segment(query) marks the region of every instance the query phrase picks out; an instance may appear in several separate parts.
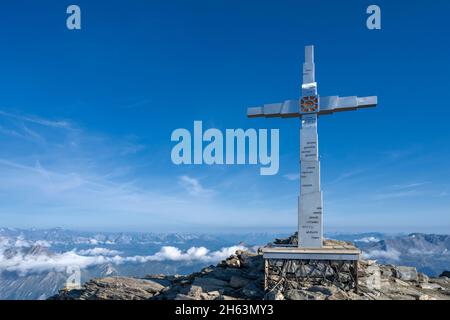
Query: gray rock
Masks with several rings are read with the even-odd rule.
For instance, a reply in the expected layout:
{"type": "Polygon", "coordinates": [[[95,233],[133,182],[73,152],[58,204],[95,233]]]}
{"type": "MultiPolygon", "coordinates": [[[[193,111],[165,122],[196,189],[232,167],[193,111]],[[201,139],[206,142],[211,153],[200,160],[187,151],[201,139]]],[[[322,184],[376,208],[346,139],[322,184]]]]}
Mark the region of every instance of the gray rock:
{"type": "Polygon", "coordinates": [[[203,292],[202,287],[195,285],[191,285],[188,292],[188,295],[194,297],[198,299],[201,295],[203,292]]]}
{"type": "Polygon", "coordinates": [[[209,274],[209,276],[228,282],[230,281],[232,276],[242,276],[243,272],[241,269],[235,268],[231,268],[217,267],[216,269],[209,274]]]}
{"type": "Polygon", "coordinates": [[[422,283],[427,283],[429,281],[429,277],[426,275],[422,273],[418,273],[418,281],[422,283]]]}
{"type": "Polygon", "coordinates": [[[429,296],[430,295],[425,294],[421,294],[421,295],[416,296],[416,300],[435,300],[429,296]]]}
{"type": "Polygon", "coordinates": [[[221,300],[240,300],[239,298],[231,296],[226,295],[222,295],[218,298],[221,300]]]}
{"type": "Polygon", "coordinates": [[[313,286],[309,288],[306,290],[310,292],[314,292],[316,293],[318,292],[323,294],[327,296],[331,296],[337,290],[332,290],[332,289],[328,287],[318,286],[313,286]]]}
{"type": "Polygon", "coordinates": [[[194,297],[182,294],[177,294],[175,298],[173,299],[176,300],[196,300],[196,298],[194,297]]]}
{"type": "Polygon", "coordinates": [[[231,257],[225,260],[225,264],[227,267],[234,268],[240,268],[241,266],[240,260],[235,256],[231,256],[231,257]]]}
{"type": "Polygon", "coordinates": [[[218,291],[213,291],[206,293],[210,296],[214,297],[218,297],[220,296],[220,292],[218,291]]]}
{"type": "Polygon", "coordinates": [[[385,267],[380,267],[381,275],[384,278],[389,278],[394,276],[394,274],[395,270],[392,267],[388,266],[383,266],[385,267]]]}
{"type": "Polygon", "coordinates": [[[214,291],[220,291],[224,287],[228,285],[228,283],[222,280],[210,277],[196,277],[193,282],[193,286],[197,286],[201,288],[203,292],[214,291]]]}
{"type": "Polygon", "coordinates": [[[262,298],[264,295],[263,289],[262,287],[257,285],[253,282],[252,282],[242,289],[242,294],[247,297],[251,299],[262,299],[262,298]]]}
{"type": "Polygon", "coordinates": [[[359,297],[355,294],[350,292],[345,292],[342,290],[336,290],[332,295],[327,297],[326,300],[351,300],[351,296],[353,295],[353,297],[359,297]]]}
{"type": "Polygon", "coordinates": [[[397,278],[404,281],[417,281],[418,279],[418,275],[417,271],[415,267],[397,266],[395,268],[395,274],[396,278],[397,278]]]}
{"type": "Polygon", "coordinates": [[[285,300],[285,298],[283,294],[280,290],[275,290],[267,293],[264,298],[266,300],[285,300]]]}
{"type": "Polygon", "coordinates": [[[157,283],[164,287],[170,286],[172,283],[169,279],[163,278],[166,276],[158,275],[149,275],[144,278],[144,279],[149,280],[153,282],[157,283]]]}
{"type": "Polygon", "coordinates": [[[251,269],[257,271],[263,271],[264,263],[264,261],[262,255],[259,255],[252,253],[240,251],[236,251],[237,255],[240,261],[240,266],[246,268],[251,269]]]}
{"type": "Polygon", "coordinates": [[[205,293],[201,293],[200,296],[200,300],[215,300],[219,299],[221,295],[219,291],[213,291],[211,292],[205,293]]]}
{"type": "Polygon", "coordinates": [[[284,297],[287,300],[309,300],[308,297],[309,296],[304,294],[304,293],[297,290],[294,290],[292,289],[285,292],[284,297]]]}
{"type": "Polygon", "coordinates": [[[298,242],[298,234],[296,231],[296,233],[287,238],[283,239],[278,239],[278,238],[274,240],[273,244],[278,245],[284,245],[289,244],[297,246],[298,242]]]}
{"type": "Polygon", "coordinates": [[[422,283],[417,286],[420,288],[430,290],[441,290],[442,288],[439,284],[431,283],[422,283]]]}
{"type": "Polygon", "coordinates": [[[286,300],[323,300],[327,297],[326,296],[319,292],[311,292],[303,290],[297,290],[291,289],[286,292],[285,292],[284,296],[286,300]]]}
{"type": "Polygon", "coordinates": [[[238,288],[242,288],[249,284],[251,281],[249,279],[237,276],[232,276],[229,283],[229,286],[236,289],[238,288]]]}
{"type": "Polygon", "coordinates": [[[81,290],[61,291],[62,299],[93,300],[141,300],[150,298],[162,291],[165,287],[160,284],[150,280],[132,278],[122,277],[108,277],[106,278],[92,280],[86,283],[81,290]]]}

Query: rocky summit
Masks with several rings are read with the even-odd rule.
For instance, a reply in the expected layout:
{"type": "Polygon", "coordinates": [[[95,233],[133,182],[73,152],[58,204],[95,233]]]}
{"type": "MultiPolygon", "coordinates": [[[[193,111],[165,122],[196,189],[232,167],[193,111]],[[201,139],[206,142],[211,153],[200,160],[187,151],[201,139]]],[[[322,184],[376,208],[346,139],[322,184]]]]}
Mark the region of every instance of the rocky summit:
{"type": "MultiPolygon", "coordinates": [[[[261,250],[254,252],[237,250],[235,254],[215,266],[206,267],[199,272],[188,275],[150,275],[143,278],[117,277],[109,277],[92,280],[84,284],[81,289],[69,290],[63,290],[49,299],[58,300],[174,300],[260,300],[264,299],[269,300],[450,300],[450,280],[445,272],[439,278],[430,278],[419,272],[413,267],[378,264],[375,260],[360,260],[358,269],[359,285],[358,293],[352,290],[343,290],[338,286],[325,280],[311,282],[307,279],[283,279],[284,283],[269,292],[264,292],[264,262],[261,250]]],[[[292,237],[283,241],[278,238],[276,242],[291,243],[295,241],[292,237]]]]}

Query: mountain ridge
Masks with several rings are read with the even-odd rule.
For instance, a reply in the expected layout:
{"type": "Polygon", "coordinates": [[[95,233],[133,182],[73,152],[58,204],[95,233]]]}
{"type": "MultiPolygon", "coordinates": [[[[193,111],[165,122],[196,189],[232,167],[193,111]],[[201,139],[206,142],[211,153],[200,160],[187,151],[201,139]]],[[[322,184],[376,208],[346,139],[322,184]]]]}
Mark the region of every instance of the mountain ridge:
{"type": "MultiPolygon", "coordinates": [[[[359,285],[359,293],[344,290],[336,283],[323,279],[312,281],[306,278],[291,280],[284,278],[276,280],[282,285],[268,292],[264,291],[264,263],[261,250],[255,253],[238,249],[235,253],[215,266],[211,266],[204,268],[199,272],[184,276],[180,275],[151,275],[141,278],[113,277],[94,279],[84,284],[81,289],[71,290],[62,290],[56,295],[49,299],[54,300],[196,300],[347,300],[450,300],[450,279],[444,276],[437,278],[430,278],[413,267],[377,264],[375,260],[361,260],[358,267],[359,285]]],[[[292,243],[292,238],[285,239],[285,243],[292,243]]]]}
{"type": "MultiPolygon", "coordinates": [[[[67,278],[66,267],[80,264],[81,274],[81,283],[97,278],[112,276],[121,276],[142,278],[149,274],[178,274],[187,275],[202,269],[208,264],[220,262],[232,253],[231,248],[238,246],[247,248],[251,251],[275,238],[282,238],[286,235],[265,233],[231,234],[207,234],[187,233],[173,234],[131,233],[121,232],[117,233],[83,232],[67,230],[60,228],[46,230],[34,229],[14,229],[0,228],[0,299],[44,299],[57,293],[64,285],[67,278]],[[85,261],[91,261],[87,266],[85,261]]],[[[417,268],[417,271],[436,278],[450,267],[450,235],[431,235],[416,233],[398,235],[384,234],[372,232],[360,234],[335,234],[333,238],[354,242],[364,253],[364,260],[376,260],[383,265],[405,265],[417,268]]]]}

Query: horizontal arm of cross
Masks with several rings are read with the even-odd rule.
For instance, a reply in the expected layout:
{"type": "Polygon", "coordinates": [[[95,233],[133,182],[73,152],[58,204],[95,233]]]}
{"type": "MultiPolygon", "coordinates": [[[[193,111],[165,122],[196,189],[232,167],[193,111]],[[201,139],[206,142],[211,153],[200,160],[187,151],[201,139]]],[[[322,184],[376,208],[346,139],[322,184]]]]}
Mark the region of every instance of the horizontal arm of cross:
{"type": "Polygon", "coordinates": [[[299,112],[300,104],[299,100],[287,100],[283,103],[278,103],[266,104],[262,106],[248,108],[247,115],[249,117],[299,117],[299,112]]]}
{"type": "MultiPolygon", "coordinates": [[[[375,107],[377,104],[377,96],[361,97],[352,96],[348,97],[328,96],[330,97],[319,97],[319,110],[318,115],[322,115],[331,114],[335,112],[350,111],[362,108],[375,107]]],[[[262,106],[248,108],[247,116],[251,118],[256,117],[299,117],[303,115],[300,112],[300,104],[299,100],[286,100],[285,102],[281,103],[266,104],[262,106]]]]}

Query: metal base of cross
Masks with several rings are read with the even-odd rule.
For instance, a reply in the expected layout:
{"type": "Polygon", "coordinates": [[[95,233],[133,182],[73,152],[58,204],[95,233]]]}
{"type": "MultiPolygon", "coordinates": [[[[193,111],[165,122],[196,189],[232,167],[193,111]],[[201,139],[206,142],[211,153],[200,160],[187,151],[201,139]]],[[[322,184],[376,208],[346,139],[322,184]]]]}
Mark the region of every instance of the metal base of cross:
{"type": "Polygon", "coordinates": [[[347,291],[354,290],[357,294],[358,290],[358,263],[361,251],[350,244],[338,245],[325,245],[321,248],[301,248],[291,245],[272,247],[267,247],[263,249],[263,255],[265,262],[265,277],[264,285],[266,293],[278,290],[282,290],[297,289],[303,286],[324,285],[333,285],[343,290],[347,291]]]}
{"type": "Polygon", "coordinates": [[[313,286],[334,286],[342,290],[347,291],[355,290],[353,291],[358,294],[358,260],[285,260],[265,259],[265,276],[264,287],[266,295],[278,291],[286,292],[291,289],[296,289],[305,288],[313,286]]]}

